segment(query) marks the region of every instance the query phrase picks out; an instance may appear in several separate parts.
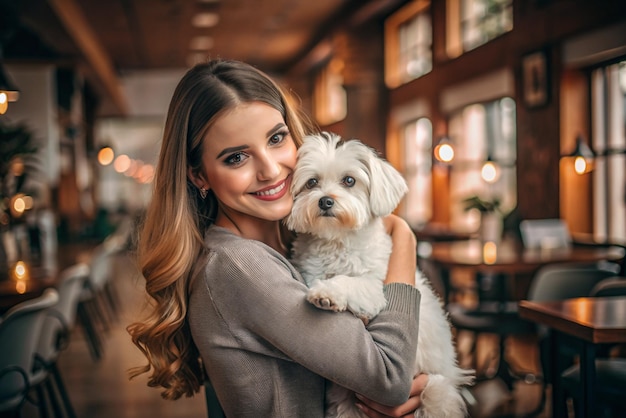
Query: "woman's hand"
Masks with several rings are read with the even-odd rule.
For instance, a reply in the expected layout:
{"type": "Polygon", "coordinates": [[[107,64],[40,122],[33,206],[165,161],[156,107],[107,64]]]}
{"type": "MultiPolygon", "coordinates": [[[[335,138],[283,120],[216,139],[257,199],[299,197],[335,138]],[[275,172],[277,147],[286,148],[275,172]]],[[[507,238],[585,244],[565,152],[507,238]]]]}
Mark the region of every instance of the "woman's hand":
{"type": "Polygon", "coordinates": [[[389,215],[383,219],[387,232],[392,237],[392,252],[389,261],[388,269],[385,283],[403,283],[415,285],[415,275],[417,267],[417,245],[415,235],[405,220],[395,215],[389,215]]]}
{"type": "Polygon", "coordinates": [[[357,401],[356,406],[369,417],[374,418],[398,417],[411,418],[414,416],[414,412],[421,406],[421,401],[420,396],[425,387],[428,382],[428,374],[419,374],[413,380],[409,399],[404,404],[394,407],[386,406],[372,401],[357,394],[357,401]]]}

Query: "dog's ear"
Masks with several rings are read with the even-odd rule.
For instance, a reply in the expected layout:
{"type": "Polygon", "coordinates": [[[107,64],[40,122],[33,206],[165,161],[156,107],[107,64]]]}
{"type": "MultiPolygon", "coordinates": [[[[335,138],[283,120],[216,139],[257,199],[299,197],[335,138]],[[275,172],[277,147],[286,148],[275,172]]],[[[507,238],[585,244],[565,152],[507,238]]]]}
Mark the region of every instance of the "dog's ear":
{"type": "Polygon", "coordinates": [[[373,149],[370,149],[370,157],[368,163],[370,171],[370,206],[372,211],[375,216],[385,216],[392,213],[408,190],[406,182],[400,173],[388,162],[379,157],[373,149]]]}

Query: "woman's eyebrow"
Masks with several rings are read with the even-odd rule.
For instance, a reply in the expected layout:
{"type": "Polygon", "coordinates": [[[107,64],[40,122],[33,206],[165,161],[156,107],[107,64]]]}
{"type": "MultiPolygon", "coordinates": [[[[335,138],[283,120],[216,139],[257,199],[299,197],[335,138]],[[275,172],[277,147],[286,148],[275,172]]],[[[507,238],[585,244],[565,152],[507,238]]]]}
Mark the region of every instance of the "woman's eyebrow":
{"type": "MultiPolygon", "coordinates": [[[[249,146],[245,144],[239,146],[226,148],[220,152],[216,158],[217,159],[218,159],[227,154],[229,154],[235,152],[241,151],[249,147],[249,146]]],[[[269,136],[271,135],[279,129],[285,127],[285,123],[279,122],[273,127],[269,130],[268,130],[266,135],[269,136]]]]}
{"type": "Polygon", "coordinates": [[[285,127],[285,124],[281,122],[278,123],[268,131],[266,135],[269,136],[276,132],[279,129],[285,127]]]}
{"type": "Polygon", "coordinates": [[[244,144],[239,146],[226,148],[219,153],[216,159],[218,159],[222,157],[224,155],[243,150],[249,147],[248,146],[244,144]]]}

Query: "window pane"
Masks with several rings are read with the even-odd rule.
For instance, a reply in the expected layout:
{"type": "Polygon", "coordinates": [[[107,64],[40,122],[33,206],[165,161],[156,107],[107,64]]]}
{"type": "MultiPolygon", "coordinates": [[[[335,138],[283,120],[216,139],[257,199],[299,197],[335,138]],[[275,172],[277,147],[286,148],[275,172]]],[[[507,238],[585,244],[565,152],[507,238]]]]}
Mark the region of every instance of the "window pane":
{"type": "Polygon", "coordinates": [[[405,165],[405,175],[409,188],[405,201],[403,217],[412,226],[416,228],[428,222],[432,215],[431,169],[432,135],[432,126],[430,120],[421,118],[416,121],[407,124],[404,129],[405,165]]]}
{"type": "Polygon", "coordinates": [[[424,12],[417,15],[412,19],[401,25],[399,29],[399,68],[402,80],[406,82],[424,75],[432,70],[432,33],[430,15],[424,12]]]}
{"type": "Polygon", "coordinates": [[[460,21],[462,42],[464,51],[469,51],[513,29],[513,15],[512,0],[462,0],[460,3],[460,21]]]}
{"type": "Polygon", "coordinates": [[[598,240],[626,241],[626,156],[624,152],[626,148],[626,61],[595,70],[593,74],[592,95],[595,99],[593,103],[593,145],[595,150],[599,155],[594,163],[593,179],[594,183],[593,193],[594,209],[594,235],[598,240]]]}
{"type": "Polygon", "coordinates": [[[347,102],[346,93],[343,84],[343,78],[342,74],[343,68],[343,62],[337,59],[333,59],[320,71],[317,77],[314,93],[314,111],[315,117],[320,124],[325,125],[334,123],[344,119],[347,112],[347,102]]]}
{"type": "Polygon", "coordinates": [[[452,115],[449,122],[449,134],[454,142],[455,154],[450,174],[450,186],[452,207],[451,212],[451,227],[463,231],[473,231],[479,227],[480,213],[466,212],[462,200],[475,195],[484,200],[498,199],[501,203],[502,213],[508,213],[517,205],[516,196],[516,147],[515,104],[512,98],[503,98],[489,103],[470,105],[452,115]],[[489,160],[493,161],[497,169],[495,179],[490,182],[483,179],[482,170],[484,163],[489,160]]]}

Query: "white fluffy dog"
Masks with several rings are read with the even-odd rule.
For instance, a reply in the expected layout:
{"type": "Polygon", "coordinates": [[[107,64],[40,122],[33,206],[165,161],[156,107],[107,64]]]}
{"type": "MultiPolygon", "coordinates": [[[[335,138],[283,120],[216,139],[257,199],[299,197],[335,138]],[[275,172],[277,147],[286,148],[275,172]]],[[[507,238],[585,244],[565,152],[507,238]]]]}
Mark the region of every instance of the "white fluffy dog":
{"type": "MultiPolygon", "coordinates": [[[[299,151],[291,189],[294,199],[293,209],[286,221],[287,226],[298,233],[293,249],[292,260],[301,273],[309,288],[308,300],[318,308],[335,311],[348,310],[366,321],[377,315],[386,305],[383,289],[391,248],[391,237],[386,233],[381,217],[391,214],[406,192],[407,186],[401,175],[387,162],[378,157],[374,150],[356,140],[344,141],[334,133],[307,136],[299,151]]],[[[415,417],[462,417],[466,415],[466,405],[460,393],[460,388],[473,382],[472,372],[458,368],[450,327],[440,301],[424,277],[419,272],[416,276],[416,286],[421,292],[420,317],[416,373],[429,373],[429,382],[421,395],[422,407],[416,412],[415,417]]],[[[352,392],[337,385],[331,385],[327,397],[327,417],[365,417],[356,407],[352,392]]]]}

